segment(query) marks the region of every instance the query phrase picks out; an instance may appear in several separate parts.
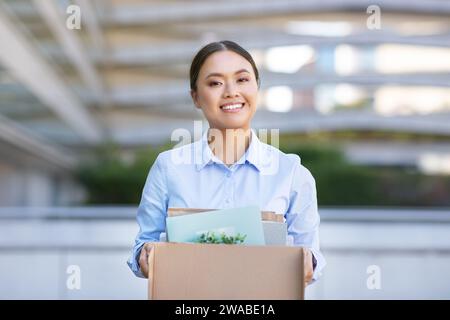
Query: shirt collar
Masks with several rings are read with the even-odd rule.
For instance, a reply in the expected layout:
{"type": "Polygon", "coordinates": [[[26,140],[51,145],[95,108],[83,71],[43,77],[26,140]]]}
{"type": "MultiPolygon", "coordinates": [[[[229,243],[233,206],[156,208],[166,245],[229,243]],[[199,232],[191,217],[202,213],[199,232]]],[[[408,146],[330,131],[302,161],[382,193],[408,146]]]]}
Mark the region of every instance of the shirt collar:
{"type": "MultiPolygon", "coordinates": [[[[195,145],[196,163],[196,167],[199,172],[202,169],[207,165],[211,163],[219,163],[223,164],[221,160],[216,157],[213,153],[208,144],[208,129],[203,134],[201,139],[197,141],[195,145]]],[[[239,164],[249,163],[253,165],[259,171],[263,168],[261,158],[263,154],[262,143],[261,143],[253,129],[251,129],[251,141],[249,146],[247,150],[244,154],[236,163],[239,164]]]]}

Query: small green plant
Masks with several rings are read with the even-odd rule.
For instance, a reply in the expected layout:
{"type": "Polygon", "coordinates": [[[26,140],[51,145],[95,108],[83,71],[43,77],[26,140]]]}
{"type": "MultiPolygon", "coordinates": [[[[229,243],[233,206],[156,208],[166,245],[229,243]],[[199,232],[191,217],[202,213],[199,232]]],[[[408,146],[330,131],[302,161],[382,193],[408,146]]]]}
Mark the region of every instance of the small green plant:
{"type": "Polygon", "coordinates": [[[223,232],[219,235],[213,232],[208,232],[201,234],[197,241],[199,243],[221,244],[239,244],[243,243],[246,237],[246,235],[242,235],[239,233],[235,236],[229,236],[227,235],[223,232]]]}

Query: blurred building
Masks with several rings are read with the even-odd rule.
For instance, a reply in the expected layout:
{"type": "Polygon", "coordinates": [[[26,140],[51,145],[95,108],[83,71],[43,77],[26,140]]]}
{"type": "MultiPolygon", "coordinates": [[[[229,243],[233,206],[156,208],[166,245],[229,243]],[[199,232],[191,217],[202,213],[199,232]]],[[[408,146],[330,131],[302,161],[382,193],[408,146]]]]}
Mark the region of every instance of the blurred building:
{"type": "MultiPolygon", "coordinates": [[[[450,131],[450,34],[450,1],[379,1],[375,7],[368,1],[328,1],[324,3],[312,1],[128,1],[2,0],[0,8],[0,178],[0,205],[53,205],[77,203],[83,199],[83,191],[71,182],[71,171],[92,147],[106,141],[113,141],[126,148],[167,141],[175,128],[193,129],[192,120],[203,119],[190,100],[188,81],[188,66],[196,51],[207,42],[226,39],[234,40],[252,52],[260,69],[262,81],[260,109],[254,121],[254,128],[278,128],[283,132],[358,130],[409,132],[449,137],[450,131]]],[[[450,144],[446,143],[408,144],[348,144],[347,152],[350,159],[358,163],[414,165],[432,171],[449,171],[450,144]]]]}

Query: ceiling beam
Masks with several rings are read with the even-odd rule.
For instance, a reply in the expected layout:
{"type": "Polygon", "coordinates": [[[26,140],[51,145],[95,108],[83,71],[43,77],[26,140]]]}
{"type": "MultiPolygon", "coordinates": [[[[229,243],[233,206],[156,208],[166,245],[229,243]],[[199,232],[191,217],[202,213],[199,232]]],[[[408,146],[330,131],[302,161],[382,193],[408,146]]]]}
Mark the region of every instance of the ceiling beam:
{"type": "MultiPolygon", "coordinates": [[[[450,14],[450,5],[448,1],[436,0],[398,0],[394,1],[388,0],[379,0],[375,2],[371,0],[323,0],[319,2],[314,0],[305,0],[301,1],[295,0],[251,0],[241,1],[237,0],[196,1],[185,2],[181,1],[171,1],[165,4],[160,1],[156,3],[142,1],[137,4],[131,4],[127,1],[92,1],[93,5],[101,9],[101,20],[110,25],[129,25],[170,24],[175,22],[194,21],[215,21],[253,17],[278,16],[289,14],[340,12],[366,12],[367,7],[374,4],[379,6],[383,12],[446,15],[450,14]]],[[[20,1],[11,1],[11,6],[23,18],[34,18],[36,13],[33,7],[26,2],[20,1]]]]}
{"type": "MultiPolygon", "coordinates": [[[[404,36],[391,33],[381,32],[366,32],[362,34],[358,34],[339,37],[330,37],[297,35],[285,33],[247,33],[244,35],[229,33],[218,32],[215,37],[219,40],[227,39],[232,40],[249,50],[256,49],[267,49],[279,46],[308,45],[317,47],[326,46],[335,46],[346,43],[344,44],[363,46],[373,46],[387,43],[422,46],[450,47],[450,34],[435,35],[427,36],[404,36]]],[[[181,41],[175,44],[153,46],[155,45],[147,45],[120,47],[113,49],[110,56],[110,62],[119,65],[143,65],[179,63],[183,63],[190,62],[197,50],[207,43],[199,41],[181,41]]]]}
{"type": "Polygon", "coordinates": [[[261,84],[263,88],[275,86],[288,86],[294,89],[299,88],[303,88],[314,87],[318,85],[332,83],[332,84],[347,83],[363,86],[387,86],[391,85],[410,86],[450,87],[450,74],[446,73],[412,73],[390,74],[386,74],[370,72],[353,74],[351,75],[325,74],[316,73],[311,75],[303,73],[291,74],[271,72],[263,72],[261,74],[261,84]]]}
{"type": "MultiPolygon", "coordinates": [[[[43,19],[47,24],[63,50],[74,66],[87,86],[93,93],[99,103],[104,104],[106,100],[105,90],[101,79],[98,73],[87,54],[80,39],[77,35],[78,30],[71,30],[67,28],[65,22],[61,8],[55,0],[33,0],[36,8],[40,13],[43,19]]],[[[90,8],[84,7],[81,13],[86,22],[91,20],[85,18],[89,17],[89,13],[90,8]]]]}
{"type": "Polygon", "coordinates": [[[42,103],[50,108],[82,137],[89,142],[99,142],[102,138],[102,133],[99,126],[87,111],[85,107],[70,90],[63,80],[55,71],[49,63],[43,58],[38,50],[26,36],[14,26],[20,22],[14,21],[6,14],[0,5],[0,41],[1,45],[0,56],[0,61],[11,73],[14,77],[25,85],[42,103]]]}
{"type": "Polygon", "coordinates": [[[7,118],[0,115],[0,143],[6,143],[31,155],[39,158],[45,161],[66,169],[74,169],[78,161],[73,155],[69,155],[66,151],[61,150],[53,145],[45,141],[40,137],[38,137],[33,133],[7,118]]]}
{"type": "MultiPolygon", "coordinates": [[[[275,1],[255,0],[248,0],[244,1],[206,1],[190,2],[188,6],[183,2],[172,2],[167,4],[145,5],[140,4],[134,5],[127,4],[115,5],[112,11],[106,18],[106,22],[112,25],[169,24],[187,21],[215,21],[248,17],[281,15],[310,12],[338,12],[359,11],[364,16],[368,7],[374,4],[374,0],[326,0],[322,1],[310,0],[279,0],[275,1]]],[[[426,14],[437,14],[441,15],[450,14],[450,2],[438,0],[417,1],[411,0],[379,0],[375,3],[381,8],[382,12],[406,12],[426,14]]]]}
{"type": "Polygon", "coordinates": [[[404,115],[386,117],[373,111],[347,111],[335,112],[331,115],[324,115],[319,113],[298,111],[296,112],[278,113],[270,112],[265,110],[261,110],[256,113],[253,121],[258,128],[279,128],[284,131],[305,132],[347,130],[366,130],[404,132],[408,132],[424,134],[434,134],[450,136],[450,127],[448,124],[450,117],[449,113],[437,113],[424,115],[420,114],[404,116],[404,115]]]}

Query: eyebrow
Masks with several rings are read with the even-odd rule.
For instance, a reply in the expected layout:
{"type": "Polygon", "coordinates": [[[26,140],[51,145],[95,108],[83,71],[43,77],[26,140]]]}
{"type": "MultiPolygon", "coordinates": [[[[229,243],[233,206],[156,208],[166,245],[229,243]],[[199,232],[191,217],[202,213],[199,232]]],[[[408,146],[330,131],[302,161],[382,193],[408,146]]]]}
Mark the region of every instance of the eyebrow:
{"type": "MultiPolygon", "coordinates": [[[[223,74],[217,73],[211,73],[204,79],[208,79],[210,77],[214,76],[223,77],[223,74]]],[[[251,73],[246,69],[241,69],[239,70],[234,73],[235,75],[243,72],[251,73]]]]}

